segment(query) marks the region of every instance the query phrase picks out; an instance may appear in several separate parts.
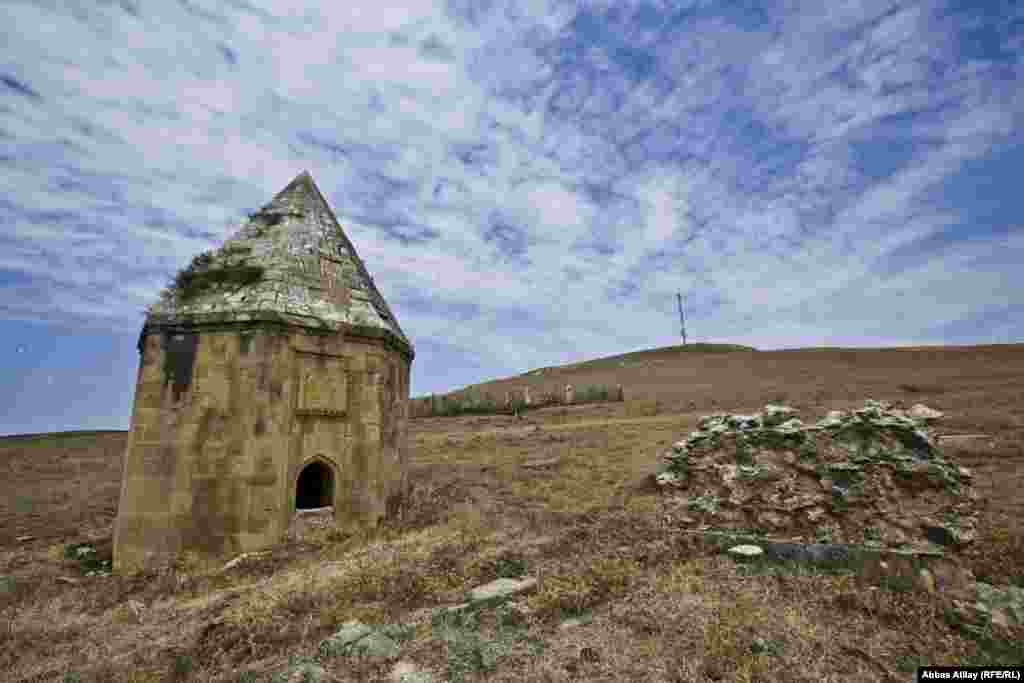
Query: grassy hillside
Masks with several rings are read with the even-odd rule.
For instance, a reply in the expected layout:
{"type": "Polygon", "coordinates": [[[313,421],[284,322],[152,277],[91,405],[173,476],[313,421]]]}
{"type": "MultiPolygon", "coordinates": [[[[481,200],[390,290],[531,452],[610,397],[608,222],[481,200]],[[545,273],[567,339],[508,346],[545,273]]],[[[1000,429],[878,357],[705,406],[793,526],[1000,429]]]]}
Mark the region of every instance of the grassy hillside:
{"type": "MultiPolygon", "coordinates": [[[[987,628],[973,634],[957,626],[949,599],[920,585],[781,568],[748,568],[683,534],[671,522],[688,507],[649,483],[660,453],[695,428],[700,415],[719,410],[749,414],[771,401],[786,402],[811,421],[831,410],[862,406],[864,398],[924,403],[945,413],[935,433],[984,435],[942,447],[943,456],[973,472],[973,485],[984,510],[973,546],[957,553],[958,560],[991,585],[1024,585],[1024,392],[1024,345],[943,348],[705,352],[655,349],[487,383],[492,388],[530,382],[532,386],[620,382],[634,395],[651,397],[661,405],[658,415],[631,418],[620,403],[532,411],[521,420],[505,415],[420,419],[409,424],[411,496],[401,514],[370,534],[353,534],[298,515],[284,543],[228,569],[199,567],[187,555],[165,570],[122,576],[91,575],[68,552],[88,542],[97,561],[109,561],[127,436],[126,432],[23,435],[0,440],[0,572],[0,668],[6,681],[270,683],[294,661],[313,662],[323,641],[349,621],[407,625],[400,656],[444,681],[793,681],[910,681],[918,665],[1024,664],[1024,629],[987,628]],[[524,572],[539,583],[506,611],[500,632],[496,611],[482,611],[479,621],[445,626],[432,621],[435,610],[464,601],[466,590],[524,572]]],[[[317,659],[321,683],[391,680],[394,665],[334,656],[317,659]]]]}

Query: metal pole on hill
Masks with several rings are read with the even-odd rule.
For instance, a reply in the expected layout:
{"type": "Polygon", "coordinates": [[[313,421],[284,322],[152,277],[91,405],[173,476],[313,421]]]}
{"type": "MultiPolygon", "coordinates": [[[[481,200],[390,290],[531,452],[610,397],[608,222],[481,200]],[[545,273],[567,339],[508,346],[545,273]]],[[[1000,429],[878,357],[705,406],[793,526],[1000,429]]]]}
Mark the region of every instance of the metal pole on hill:
{"type": "Polygon", "coordinates": [[[680,318],[681,328],[681,333],[684,347],[687,343],[684,311],[682,298],[681,293],[677,293],[677,297],[678,301],[680,318]]]}

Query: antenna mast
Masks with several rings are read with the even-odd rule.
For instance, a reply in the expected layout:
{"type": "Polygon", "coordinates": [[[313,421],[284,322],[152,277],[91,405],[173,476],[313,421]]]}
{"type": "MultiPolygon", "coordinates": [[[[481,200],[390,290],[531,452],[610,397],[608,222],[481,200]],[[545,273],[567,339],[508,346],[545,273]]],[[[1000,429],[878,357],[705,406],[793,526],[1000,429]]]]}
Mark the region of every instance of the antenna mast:
{"type": "Polygon", "coordinates": [[[683,340],[683,345],[685,346],[687,342],[686,335],[685,320],[683,304],[681,293],[677,292],[677,296],[679,308],[680,319],[682,340],[683,340]]]}

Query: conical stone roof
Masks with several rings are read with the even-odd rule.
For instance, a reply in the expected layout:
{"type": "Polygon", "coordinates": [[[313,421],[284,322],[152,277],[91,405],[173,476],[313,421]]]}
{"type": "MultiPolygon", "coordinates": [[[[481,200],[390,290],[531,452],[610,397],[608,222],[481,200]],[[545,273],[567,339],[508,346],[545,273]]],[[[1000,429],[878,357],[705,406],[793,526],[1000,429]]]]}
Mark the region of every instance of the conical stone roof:
{"type": "Polygon", "coordinates": [[[149,309],[143,332],[157,327],[271,320],[304,327],[350,331],[376,337],[390,337],[411,354],[413,349],[366,268],[310,174],[304,170],[253,216],[217,251],[198,257],[164,294],[161,301],[149,309]]]}

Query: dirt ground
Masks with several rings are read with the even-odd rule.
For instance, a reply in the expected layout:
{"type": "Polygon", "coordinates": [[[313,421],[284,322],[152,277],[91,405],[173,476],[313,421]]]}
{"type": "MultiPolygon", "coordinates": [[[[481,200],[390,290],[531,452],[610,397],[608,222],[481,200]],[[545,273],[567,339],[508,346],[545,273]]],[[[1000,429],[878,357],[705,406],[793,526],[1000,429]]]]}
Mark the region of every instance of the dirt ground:
{"type": "MultiPolygon", "coordinates": [[[[699,417],[714,411],[752,413],[772,401],[798,408],[806,422],[834,409],[860,407],[865,398],[925,404],[946,413],[935,433],[986,435],[941,447],[949,458],[972,469],[984,511],[978,540],[963,559],[977,577],[999,585],[1024,582],[1024,345],[1012,345],[871,350],[818,349],[732,353],[652,352],[478,385],[495,396],[526,384],[539,391],[592,384],[624,385],[627,399],[657,400],[658,415],[628,418],[626,404],[555,407],[526,412],[521,419],[505,415],[418,419],[410,423],[412,497],[402,516],[370,539],[313,527],[256,560],[226,572],[200,570],[185,561],[163,572],[123,576],[88,576],[63,554],[70,543],[91,542],[99,559],[109,559],[127,433],[97,432],[0,438],[0,577],[14,577],[0,596],[0,669],[10,681],[268,680],[294,654],[316,652],[316,644],[348,619],[399,619],[417,609],[457,602],[462,590],[495,578],[495,561],[505,557],[524,562],[541,587],[527,602],[525,627],[546,645],[542,654],[510,653],[494,670],[467,674],[466,680],[695,680],[910,680],[916,664],[979,663],[1013,655],[961,636],[943,617],[947,607],[927,595],[860,589],[831,576],[743,576],[721,557],[676,538],[663,522],[665,497],[646,484],[661,452],[694,428],[699,417]],[[377,562],[358,578],[337,578],[331,589],[294,579],[331,561],[358,556],[382,544],[398,544],[414,561],[377,562]],[[771,630],[779,645],[772,655],[750,655],[750,642],[771,630]],[[577,630],[558,629],[559,619],[587,611],[594,622],[577,630]]],[[[412,659],[445,677],[445,646],[420,633],[407,649],[412,659]]],[[[327,680],[387,680],[386,669],[356,664],[330,668],[327,680]]]]}

